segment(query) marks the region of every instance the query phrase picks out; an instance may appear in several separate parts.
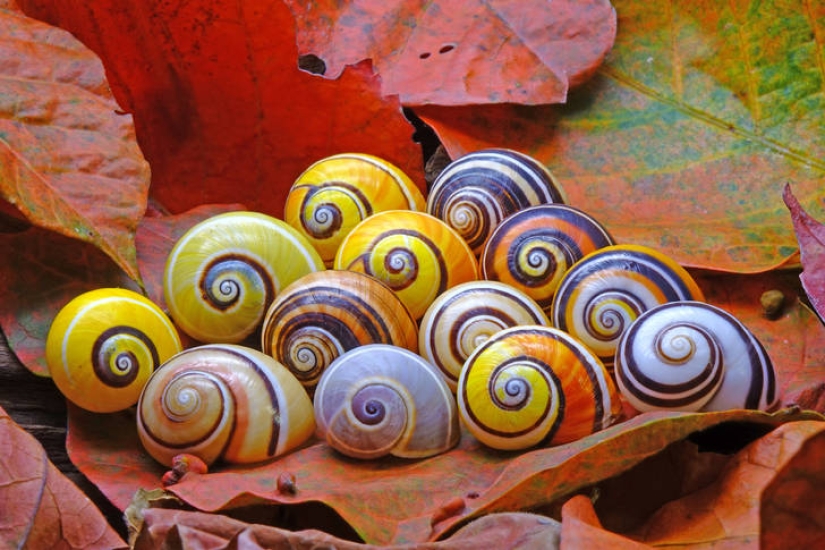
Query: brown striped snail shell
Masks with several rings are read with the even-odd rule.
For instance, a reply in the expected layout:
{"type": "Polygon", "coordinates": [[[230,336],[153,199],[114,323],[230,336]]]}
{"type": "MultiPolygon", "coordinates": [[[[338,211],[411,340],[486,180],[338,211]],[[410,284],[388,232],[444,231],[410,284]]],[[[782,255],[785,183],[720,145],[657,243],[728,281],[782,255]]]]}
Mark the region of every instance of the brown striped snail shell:
{"type": "Polygon", "coordinates": [[[382,281],[395,291],[409,309],[415,319],[420,319],[434,299],[444,291],[460,283],[479,279],[479,272],[477,259],[463,239],[444,222],[424,212],[397,210],[377,213],[359,223],[343,240],[337,252],[334,264],[335,269],[356,271],[368,274],[382,281]]]}
{"type": "Polygon", "coordinates": [[[308,394],[289,371],[271,357],[248,347],[231,344],[206,344],[185,350],[171,358],[156,370],[145,386],[137,406],[137,426],[140,439],[146,451],[160,463],[169,466],[174,456],[183,453],[198,456],[208,465],[220,459],[228,463],[242,464],[263,461],[286,453],[308,440],[314,433],[314,411],[308,394]]]}
{"type": "Polygon", "coordinates": [[[660,410],[717,411],[742,408],[767,410],[775,405],[777,397],[775,374],[770,357],[754,334],[731,314],[716,306],[696,301],[664,303],[642,313],[623,335],[616,350],[615,375],[619,390],[628,402],[639,411],[660,410]]]}
{"type": "Polygon", "coordinates": [[[549,446],[574,441],[613,424],[621,415],[620,396],[605,366],[589,349],[568,334],[551,327],[525,325],[506,329],[494,335],[477,349],[468,359],[459,378],[457,397],[460,417],[466,427],[483,444],[500,450],[521,450],[538,445],[549,446]]]}
{"type": "Polygon", "coordinates": [[[193,226],[176,242],[167,259],[164,275],[164,297],[172,317],[181,329],[195,340],[208,343],[240,343],[259,328],[267,309],[280,290],[305,274],[326,269],[321,257],[299,232],[281,220],[257,212],[230,212],[211,217],[193,226]]]}
{"type": "Polygon", "coordinates": [[[484,245],[493,230],[502,220],[524,208],[539,204],[567,202],[559,184],[547,168],[537,160],[523,153],[507,149],[486,149],[470,153],[455,160],[446,166],[433,183],[427,198],[427,212],[443,220],[466,240],[475,254],[480,255],[484,245]]]}
{"type": "Polygon", "coordinates": [[[316,388],[314,403],[318,435],[337,451],[354,458],[369,459],[390,455],[405,458],[423,458],[447,451],[458,443],[460,432],[455,400],[449,388],[437,369],[414,352],[387,344],[370,344],[356,348],[341,355],[324,371],[316,388]]]}
{"type": "Polygon", "coordinates": [[[392,344],[412,350],[417,350],[418,334],[416,322],[399,297],[386,285],[374,277],[353,271],[327,270],[306,275],[284,289],[272,304],[267,313],[262,330],[262,349],[287,367],[311,394],[325,368],[342,353],[359,346],[374,343],[392,344]]]}
{"type": "Polygon", "coordinates": [[[572,265],[586,255],[598,249],[615,244],[613,238],[603,226],[591,216],[576,208],[562,204],[543,204],[524,209],[511,215],[495,227],[483,249],[480,262],[484,279],[500,281],[519,289],[529,295],[549,314],[551,309],[553,296],[563,276],[572,265]]]}
{"type": "Polygon", "coordinates": [[[617,343],[624,332],[644,311],[663,303],[689,300],[704,301],[703,293],[689,273],[671,258],[649,247],[625,244],[605,247],[587,255],[572,266],[563,277],[553,299],[551,319],[554,326],[572,335],[594,351],[606,365],[612,366],[617,343]]]}
{"type": "Polygon", "coordinates": [[[331,267],[338,247],[344,236],[358,223],[374,213],[387,210],[406,209],[423,211],[426,205],[423,193],[400,168],[376,156],[358,153],[344,153],[324,158],[312,164],[294,182],[287,197],[284,210],[284,220],[304,235],[320,254],[327,267],[331,267]]]}
{"type": "Polygon", "coordinates": [[[148,378],[161,363],[182,350],[182,345],[177,330],[166,314],[152,301],[134,291],[118,288],[102,288],[86,292],[75,297],[60,310],[53,320],[47,336],[45,355],[50,374],[57,387],[70,402],[89,411],[105,413],[127,409],[136,403],[148,378]]]}
{"type": "Polygon", "coordinates": [[[537,303],[523,292],[511,286],[496,281],[471,281],[456,286],[444,292],[431,305],[420,322],[419,335],[419,354],[440,369],[451,390],[455,392],[461,368],[475,349],[494,334],[504,329],[520,325],[550,325],[549,320],[537,303]]]}

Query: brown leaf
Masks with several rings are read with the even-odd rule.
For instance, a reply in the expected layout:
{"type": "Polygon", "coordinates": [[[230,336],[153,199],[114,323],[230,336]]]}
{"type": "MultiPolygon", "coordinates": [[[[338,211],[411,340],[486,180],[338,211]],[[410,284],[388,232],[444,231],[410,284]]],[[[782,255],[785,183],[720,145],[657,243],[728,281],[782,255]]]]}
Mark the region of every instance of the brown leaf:
{"type": "Polygon", "coordinates": [[[562,541],[561,550],[587,550],[597,548],[609,548],[613,550],[639,550],[651,547],[610,532],[603,529],[589,498],[583,495],[577,495],[565,503],[562,509],[562,532],[561,537],[562,541]]]}
{"type": "Polygon", "coordinates": [[[137,145],[131,117],[122,113],[110,92],[100,60],[67,32],[27,17],[15,9],[1,9],[0,17],[0,56],[4,61],[0,74],[0,194],[34,224],[69,237],[91,243],[105,252],[133,279],[139,280],[134,242],[135,227],[145,211],[149,184],[149,167],[137,145]]]}
{"type": "Polygon", "coordinates": [[[542,104],[566,102],[568,89],[587,80],[595,71],[612,45],[616,35],[616,14],[609,0],[557,1],[523,0],[519,2],[458,0],[386,2],[381,0],[352,0],[347,2],[286,2],[295,15],[299,53],[319,57],[325,67],[324,77],[337,79],[346,66],[370,58],[381,77],[383,96],[398,95],[405,105],[453,105],[501,103],[542,104]]]}
{"type": "Polygon", "coordinates": [[[0,407],[0,541],[9,548],[102,549],[126,548],[126,544],[117,534],[89,499],[50,462],[44,450],[37,440],[21,428],[0,407]]]}
{"type": "Polygon", "coordinates": [[[805,290],[811,302],[821,319],[825,319],[825,226],[809,215],[792,193],[790,185],[786,185],[783,194],[783,199],[790,212],[799,245],[803,270],[800,279],[805,290]]]}

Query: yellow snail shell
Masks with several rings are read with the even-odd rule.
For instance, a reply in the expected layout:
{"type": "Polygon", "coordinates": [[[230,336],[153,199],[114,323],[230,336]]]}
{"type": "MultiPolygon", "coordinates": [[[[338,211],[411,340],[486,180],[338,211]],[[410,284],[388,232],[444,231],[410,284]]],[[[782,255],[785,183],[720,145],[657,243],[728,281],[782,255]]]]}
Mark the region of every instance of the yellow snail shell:
{"type": "Polygon", "coordinates": [[[460,417],[470,432],[485,445],[502,450],[519,450],[538,445],[549,446],[573,441],[605,428],[617,420],[622,412],[619,394],[604,364],[581,343],[558,329],[541,326],[522,326],[506,329],[494,335],[477,349],[468,359],[460,374],[457,396],[460,417]]]}
{"type": "Polygon", "coordinates": [[[642,313],[623,335],[616,350],[615,375],[620,392],[634,408],[641,411],[658,410],[715,411],[744,408],[766,410],[772,407],[777,399],[775,375],[772,363],[764,348],[752,332],[732,315],[718,307],[700,302],[686,301],[662,304],[642,313]]]}
{"type": "Polygon", "coordinates": [[[455,400],[449,388],[436,368],[415,353],[399,347],[383,344],[369,344],[344,353],[324,371],[316,388],[314,403],[318,433],[329,445],[343,454],[354,458],[369,459],[390,455],[405,458],[423,458],[447,451],[458,443],[460,432],[455,400]]]}
{"type": "Polygon", "coordinates": [[[431,305],[420,322],[419,335],[419,354],[440,369],[451,390],[455,392],[460,372],[465,362],[475,349],[494,334],[504,329],[521,325],[550,325],[548,318],[538,304],[522,291],[503,283],[492,281],[471,281],[456,286],[444,292],[431,305]]]}
{"type": "Polygon", "coordinates": [[[377,213],[361,222],[344,238],[337,252],[334,264],[335,269],[351,270],[368,274],[382,281],[395,291],[408,308],[416,320],[421,318],[434,299],[444,291],[460,283],[479,279],[478,261],[465,241],[444,222],[424,212],[396,210],[377,213]]]}
{"type": "Polygon", "coordinates": [[[549,314],[551,310],[553,296],[563,276],[570,267],[584,256],[598,249],[615,244],[614,239],[598,221],[581,210],[562,204],[543,204],[524,209],[511,215],[496,226],[484,247],[480,260],[482,275],[485,279],[503,282],[521,290],[531,297],[549,314]]]}
{"type": "Polygon", "coordinates": [[[418,339],[417,324],[404,304],[392,290],[376,278],[355,271],[328,270],[305,275],[283,290],[272,304],[266,316],[262,331],[262,349],[287,367],[311,394],[325,368],[342,353],[359,346],[374,343],[392,344],[416,351],[418,339]]]}
{"type": "Polygon", "coordinates": [[[327,267],[331,267],[338,247],[346,234],[358,223],[374,213],[387,210],[406,209],[423,211],[426,205],[423,193],[400,168],[375,156],[356,153],[344,153],[325,158],[312,164],[294,182],[287,197],[284,212],[284,220],[304,235],[320,254],[327,267]]]}
{"type": "Polygon", "coordinates": [[[256,212],[231,212],[214,216],[195,225],[178,240],[168,257],[164,274],[164,296],[172,317],[183,331],[199,342],[216,343],[238,343],[258,329],[268,308],[280,290],[305,274],[326,269],[320,256],[301,234],[281,220],[256,212]]]}
{"type": "Polygon", "coordinates": [[[551,315],[553,325],[578,339],[595,352],[606,365],[612,366],[617,343],[624,332],[644,311],[663,303],[688,300],[704,301],[703,293],[689,273],[671,258],[649,247],[638,245],[612,245],[588,254],[569,269],[562,279],[554,296],[551,315]]]}
{"type": "Polygon", "coordinates": [[[141,395],[137,409],[137,426],[140,439],[146,451],[160,463],[169,466],[174,456],[183,453],[195,455],[209,465],[219,459],[229,463],[242,464],[263,461],[286,453],[308,440],[314,433],[314,413],[311,401],[305,390],[286,368],[271,357],[253,349],[233,344],[207,344],[185,350],[171,358],[152,374],[141,395]]]}
{"type": "Polygon", "coordinates": [[[117,288],[102,288],[83,293],[66,304],[54,318],[47,336],[45,355],[50,374],[56,385],[67,399],[80,407],[93,412],[107,413],[127,409],[136,403],[144,385],[151,374],[161,363],[181,350],[182,346],[177,330],[165,313],[152,301],[133,291],[117,288]]]}
{"type": "Polygon", "coordinates": [[[524,208],[539,204],[567,202],[559,184],[547,168],[537,160],[523,153],[507,149],[487,149],[470,153],[453,161],[445,167],[433,183],[427,198],[427,212],[443,220],[466,240],[475,254],[480,255],[484,245],[493,230],[502,220],[524,208]]]}

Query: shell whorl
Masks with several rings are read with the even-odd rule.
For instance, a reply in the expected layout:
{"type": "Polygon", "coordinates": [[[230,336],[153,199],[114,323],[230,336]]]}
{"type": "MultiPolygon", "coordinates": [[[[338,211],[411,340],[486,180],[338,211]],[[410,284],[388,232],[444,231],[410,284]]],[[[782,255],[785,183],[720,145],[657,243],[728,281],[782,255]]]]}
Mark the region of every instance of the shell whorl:
{"type": "Polygon", "coordinates": [[[398,210],[377,213],[358,224],[343,240],[337,252],[334,264],[334,269],[355,271],[368,274],[380,280],[396,292],[416,320],[421,318],[434,299],[445,290],[463,282],[477,280],[479,276],[478,262],[470,249],[460,236],[442,221],[423,212],[398,210]]]}
{"type": "Polygon", "coordinates": [[[416,351],[418,339],[417,324],[404,304],[392,290],[376,278],[358,272],[337,270],[327,270],[306,275],[283,290],[270,307],[265,319],[262,332],[262,350],[286,366],[311,393],[325,368],[340,355],[358,346],[374,343],[391,344],[416,351]]]}
{"type": "Polygon", "coordinates": [[[572,265],[586,255],[598,249],[615,244],[613,238],[601,224],[589,215],[573,207],[562,204],[544,204],[527,208],[513,214],[501,222],[493,231],[484,247],[480,260],[482,275],[485,279],[503,282],[521,290],[534,299],[549,314],[551,310],[553,296],[563,276],[572,265]]]}
{"type": "Polygon", "coordinates": [[[718,307],[697,301],[663,303],[643,313],[623,335],[616,349],[615,374],[619,389],[631,405],[638,410],[722,410],[742,408],[767,410],[774,405],[776,398],[776,382],[771,360],[754,334],[732,315],[718,307]]]}
{"type": "Polygon", "coordinates": [[[284,210],[284,220],[304,235],[320,254],[327,267],[331,267],[338,247],[346,234],[359,222],[376,212],[395,209],[424,210],[426,205],[423,193],[400,168],[375,156],[357,153],[344,153],[324,158],[312,164],[294,182],[287,197],[284,210]]]}
{"type": "Polygon", "coordinates": [[[541,326],[520,326],[501,331],[479,346],[467,361],[460,375],[457,394],[459,411],[462,420],[472,434],[484,444],[497,449],[510,450],[524,449],[537,445],[553,445],[572,441],[600,430],[613,423],[621,413],[619,394],[603,363],[582,344],[558,329],[541,326]]]}
{"type": "Polygon", "coordinates": [[[475,254],[480,255],[484,245],[493,230],[502,220],[524,208],[538,204],[567,202],[561,188],[547,168],[535,159],[523,153],[505,149],[487,149],[470,153],[451,162],[439,175],[434,182],[427,198],[427,212],[443,220],[466,240],[475,254]]]}
{"type": "Polygon", "coordinates": [[[431,305],[420,322],[419,333],[419,354],[440,369],[451,390],[455,391],[462,366],[475,349],[496,333],[507,328],[522,325],[550,325],[549,320],[537,303],[523,292],[509,285],[493,281],[471,281],[456,286],[444,292],[431,305]]]}
{"type": "Polygon", "coordinates": [[[415,353],[396,346],[381,344],[369,344],[347,352],[334,361],[321,377],[314,398],[315,414],[319,435],[338,451],[350,457],[368,459],[389,455],[407,458],[418,458],[430,456],[446,451],[456,445],[460,436],[455,400],[449,388],[436,368],[415,353]]]}
{"type": "Polygon", "coordinates": [[[588,254],[569,269],[560,283],[553,300],[551,319],[553,325],[577,338],[597,354],[605,364],[612,365],[617,344],[622,334],[644,311],[666,302],[691,300],[704,301],[704,295],[689,273],[671,258],[648,247],[637,245],[612,245],[588,254]]]}
{"type": "Polygon", "coordinates": [[[286,453],[309,439],[314,431],[314,414],[310,398],[297,380],[280,364],[272,358],[251,348],[230,344],[208,344],[187,349],[171,358],[156,370],[145,386],[137,406],[137,428],[144,449],[159,462],[168,466],[175,455],[182,453],[194,454],[208,464],[220,459],[229,463],[249,463],[261,461],[286,453]]]}
{"type": "Polygon", "coordinates": [[[281,289],[305,274],[325,269],[322,259],[302,235],[283,221],[263,214],[251,212],[230,212],[211,217],[190,228],[176,243],[168,257],[164,274],[164,296],[172,317],[184,332],[199,342],[214,343],[238,343],[258,329],[269,306],[281,289]]]}
{"type": "Polygon", "coordinates": [[[75,297],[60,310],[53,321],[47,337],[45,354],[51,377],[65,397],[80,407],[95,412],[113,412],[126,409],[136,403],[144,385],[151,374],[161,363],[181,350],[182,346],[177,330],[167,316],[157,305],[138,293],[126,289],[104,288],[90,291],[75,297]]]}

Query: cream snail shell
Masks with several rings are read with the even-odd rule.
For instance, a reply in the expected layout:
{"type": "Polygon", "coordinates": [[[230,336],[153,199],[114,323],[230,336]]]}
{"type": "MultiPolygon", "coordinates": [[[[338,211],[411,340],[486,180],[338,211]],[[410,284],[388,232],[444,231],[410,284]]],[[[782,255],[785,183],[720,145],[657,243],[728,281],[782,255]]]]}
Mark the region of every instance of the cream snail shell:
{"type": "Polygon", "coordinates": [[[301,385],[287,369],[272,358],[254,349],[232,344],[206,344],[185,350],[171,358],[155,371],[144,388],[137,406],[137,426],[140,439],[146,451],[160,463],[169,466],[175,455],[185,453],[197,456],[208,465],[220,459],[228,463],[242,464],[263,461],[286,453],[307,441],[314,433],[314,414],[311,400],[301,385]]]}
{"type": "Polygon", "coordinates": [[[614,423],[621,415],[621,405],[618,391],[603,363],[582,344],[564,332],[551,327],[525,325],[506,329],[492,336],[469,357],[460,375],[457,394],[460,417],[467,428],[483,445],[502,450],[521,450],[538,445],[547,446],[570,442],[598,431],[614,423]]]}
{"type": "Polygon", "coordinates": [[[444,292],[431,305],[420,322],[419,335],[419,354],[440,369],[451,390],[455,392],[461,368],[475,349],[496,333],[504,329],[521,325],[550,325],[548,318],[538,304],[522,291],[503,283],[492,281],[471,281],[456,286],[444,292]]]}
{"type": "Polygon", "coordinates": [[[124,410],[136,404],[142,389],[151,374],[161,363],[181,350],[182,346],[177,330],[165,313],[152,301],[133,291],[119,288],[102,288],[83,293],[66,304],[54,318],[47,336],[45,354],[50,374],[57,387],[69,401],[86,410],[103,413],[124,410]]]}
{"type": "Polygon", "coordinates": [[[267,309],[280,290],[305,274],[325,269],[322,258],[300,233],[281,220],[256,212],[230,212],[211,217],[195,225],[177,241],[167,259],[164,275],[164,297],[172,317],[181,329],[195,340],[208,343],[240,343],[259,328],[267,309]]]}
{"type": "Polygon", "coordinates": [[[523,153],[507,149],[487,149],[470,153],[453,161],[445,167],[433,183],[427,198],[427,212],[443,220],[463,237],[477,256],[481,254],[484,244],[495,227],[504,219],[523,208],[540,204],[566,202],[565,196],[559,184],[547,168],[537,160],[523,153]]]}
{"type": "Polygon", "coordinates": [[[479,261],[484,279],[500,281],[519,289],[529,295],[549,314],[554,293],[566,271],[584,256],[598,249],[615,244],[614,239],[595,218],[576,208],[562,204],[543,204],[524,209],[511,215],[496,226],[484,247],[479,261]]]}
{"type": "Polygon", "coordinates": [[[554,326],[572,335],[594,351],[606,365],[612,366],[617,343],[624,331],[645,311],[665,302],[691,300],[704,301],[703,293],[689,273],[671,258],[649,247],[638,245],[612,245],[588,254],[569,269],[562,279],[553,299],[551,319],[554,326]]]}
{"type": "Polygon", "coordinates": [[[334,264],[335,269],[356,271],[368,274],[382,281],[395,291],[408,308],[416,320],[420,319],[437,296],[446,290],[460,283],[479,279],[478,261],[465,241],[444,222],[424,212],[396,210],[377,213],[361,222],[344,238],[337,252],[334,264]]]}
{"type": "Polygon", "coordinates": [[[619,390],[628,402],[639,411],[659,410],[716,411],[741,408],[767,410],[775,404],[777,396],[774,370],[768,354],[753,333],[732,315],[718,307],[700,302],[687,301],[662,304],[642,313],[623,335],[616,350],[615,375],[619,390]]]}
{"type": "Polygon", "coordinates": [[[369,344],[346,352],[335,360],[322,375],[316,388],[314,403],[318,433],[329,445],[343,454],[354,458],[369,459],[390,455],[405,458],[423,458],[447,451],[458,443],[460,432],[455,400],[449,388],[436,368],[415,353],[399,347],[383,344],[369,344]]]}
{"type": "Polygon", "coordinates": [[[272,304],[266,316],[262,331],[262,349],[287,367],[311,394],[324,370],[331,362],[346,351],[365,344],[378,343],[390,344],[417,351],[418,334],[416,322],[399,297],[380,280],[365,274],[351,271],[327,270],[306,275],[283,290],[272,304]]]}
{"type": "Polygon", "coordinates": [[[358,153],[344,153],[324,158],[312,164],[294,182],[287,197],[284,210],[284,220],[304,235],[320,254],[327,267],[331,267],[338,247],[344,236],[359,222],[376,212],[388,210],[406,209],[423,211],[426,205],[423,193],[400,168],[376,156],[358,153]]]}

